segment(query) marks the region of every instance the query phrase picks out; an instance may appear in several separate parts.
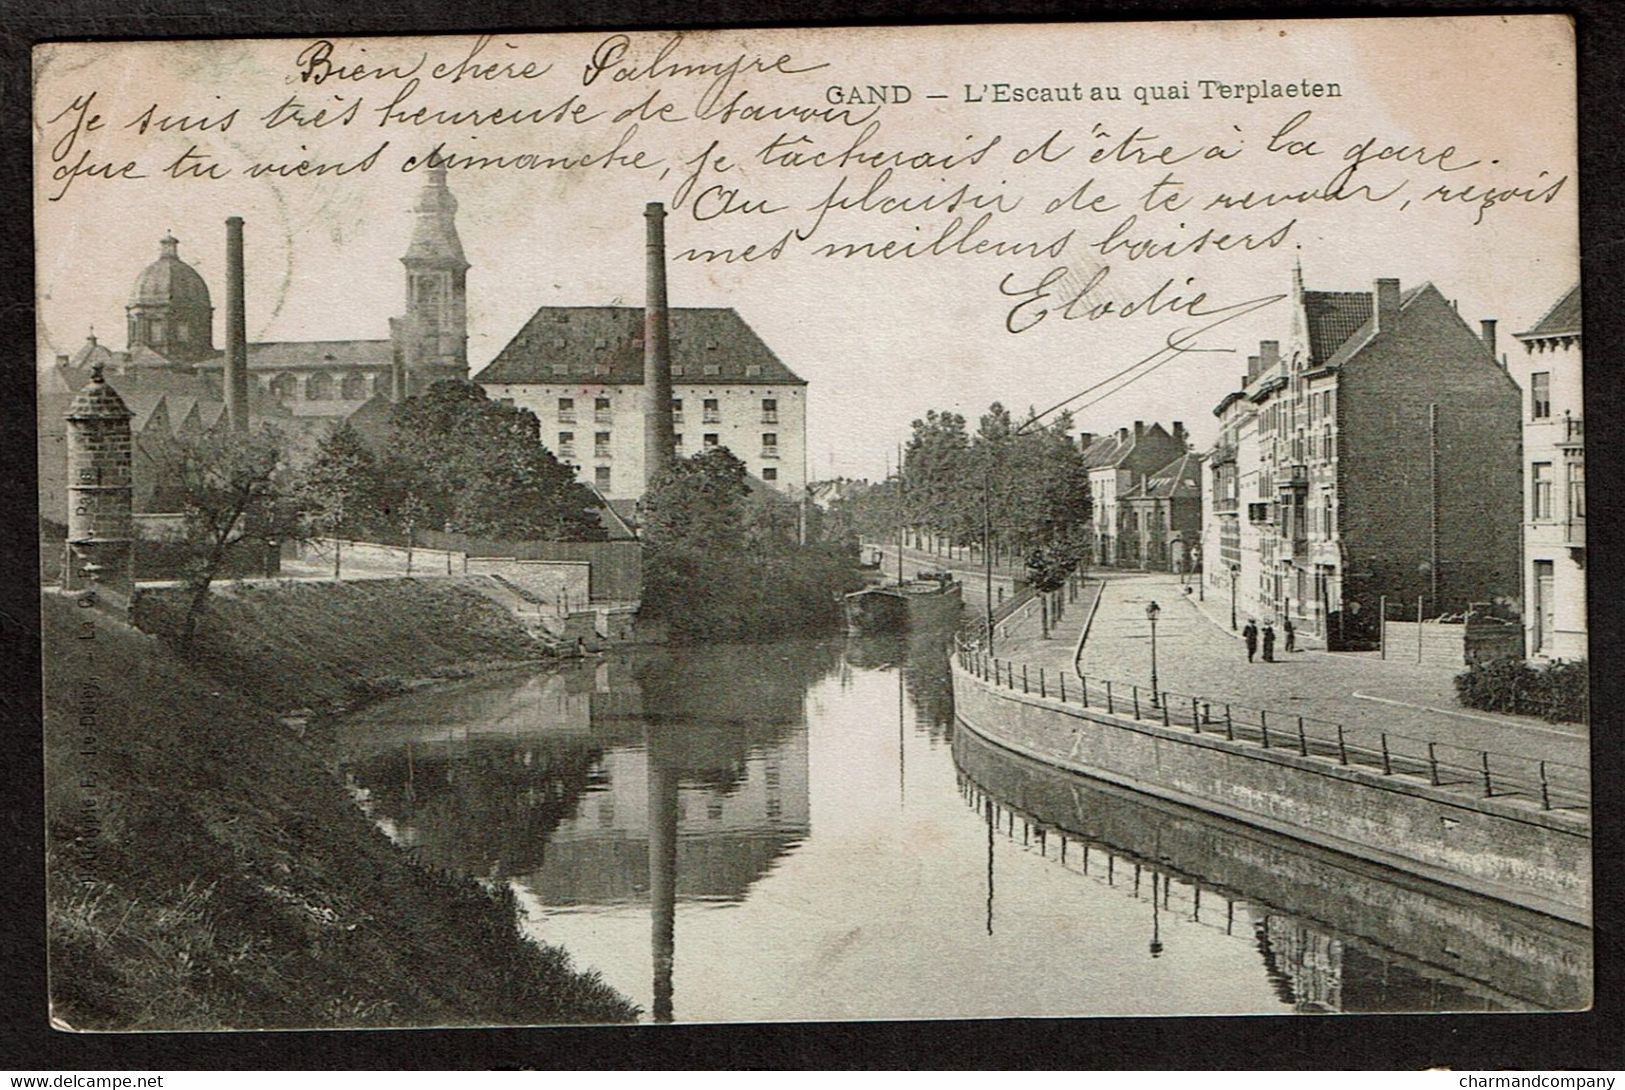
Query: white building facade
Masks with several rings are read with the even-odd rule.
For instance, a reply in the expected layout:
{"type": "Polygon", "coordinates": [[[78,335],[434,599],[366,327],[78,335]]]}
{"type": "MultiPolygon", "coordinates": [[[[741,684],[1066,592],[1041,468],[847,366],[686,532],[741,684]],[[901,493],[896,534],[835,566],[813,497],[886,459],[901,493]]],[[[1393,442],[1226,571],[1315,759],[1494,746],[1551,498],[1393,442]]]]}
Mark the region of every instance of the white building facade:
{"type": "MultiPolygon", "coordinates": [[[[562,461],[575,466],[579,478],[613,500],[638,500],[644,491],[644,424],[649,395],[643,381],[643,310],[629,307],[544,307],[475,379],[489,396],[531,410],[540,421],[542,442],[562,461]]],[[[799,501],[806,488],[806,382],[788,369],[733,309],[675,307],[670,311],[673,417],[677,456],[686,457],[712,447],[725,447],[744,463],[749,473],[788,498],[799,501]]]]}
{"type": "Polygon", "coordinates": [[[1526,655],[1537,660],[1575,660],[1587,658],[1586,558],[1582,374],[1581,295],[1577,284],[1530,330],[1516,335],[1526,351],[1509,366],[1523,392],[1523,544],[1522,589],[1526,655]]]}

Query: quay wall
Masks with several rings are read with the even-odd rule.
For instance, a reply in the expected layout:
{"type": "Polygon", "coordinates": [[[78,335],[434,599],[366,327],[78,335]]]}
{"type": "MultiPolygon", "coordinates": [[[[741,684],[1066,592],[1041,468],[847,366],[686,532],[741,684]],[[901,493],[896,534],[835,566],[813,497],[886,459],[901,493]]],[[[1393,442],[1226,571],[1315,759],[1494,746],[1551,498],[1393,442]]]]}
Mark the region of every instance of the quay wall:
{"type": "Polygon", "coordinates": [[[1474,981],[1500,994],[1550,1010],[1583,1010],[1591,1002],[1592,937],[1588,928],[1313,846],[1304,841],[1058,769],[1047,763],[1018,755],[967,730],[954,736],[954,760],[971,783],[1002,807],[1071,842],[1074,849],[1099,848],[1184,879],[1220,899],[1242,899],[1304,921],[1338,938],[1351,938],[1409,961],[1419,972],[1455,982],[1474,981]]]}
{"type": "Polygon", "coordinates": [[[1131,719],[998,687],[970,672],[956,657],[951,665],[956,715],[969,729],[995,743],[1046,763],[1218,814],[1363,859],[1582,924],[1591,920],[1589,822],[1579,816],[1502,801],[1478,799],[1378,772],[1131,719]]]}

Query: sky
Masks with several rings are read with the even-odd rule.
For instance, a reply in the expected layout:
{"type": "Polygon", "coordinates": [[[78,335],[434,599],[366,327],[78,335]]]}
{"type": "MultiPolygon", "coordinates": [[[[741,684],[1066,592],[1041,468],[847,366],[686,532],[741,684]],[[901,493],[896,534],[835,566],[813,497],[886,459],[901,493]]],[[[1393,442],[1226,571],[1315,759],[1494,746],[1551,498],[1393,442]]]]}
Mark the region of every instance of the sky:
{"type": "MultiPolygon", "coordinates": [[[[129,287],[169,231],[214,292],[217,345],[223,341],[225,216],[246,218],[249,338],[256,340],[384,338],[404,303],[401,264],[421,175],[402,168],[431,148],[498,157],[642,152],[656,167],[450,170],[468,271],[470,364],[484,367],[540,305],[642,304],[645,202],[667,203],[672,306],[732,306],[808,385],[810,474],[878,477],[911,421],[933,407],[976,417],[992,401],[1042,409],[1112,377],[1199,323],[1176,309],[1065,322],[1055,312],[1019,334],[1006,329],[1018,293],[1062,267],[1073,290],[1099,278],[1085,304],[1203,291],[1226,315],[1288,290],[1295,262],[1311,290],[1368,290],[1376,277],[1434,283],[1475,330],[1480,318],[1499,318],[1504,352],[1578,277],[1573,40],[1562,18],[1484,18],[964,27],[632,35],[618,57],[608,34],[340,40],[313,61],[313,40],[53,45],[35,52],[38,363],[79,347],[88,330],[121,349],[129,287]],[[886,259],[818,255],[818,245],[931,239],[982,210],[942,206],[958,190],[1001,200],[978,237],[1044,247],[1068,236],[1059,254],[968,253],[886,259]],[[928,209],[835,210],[779,258],[730,263],[677,260],[685,248],[767,248],[793,228],[807,233],[832,188],[857,198],[890,167],[876,195],[938,202],[928,209]],[[1390,200],[1308,200],[1252,210],[1203,208],[1217,194],[1310,192],[1344,169],[1352,146],[1366,146],[1357,174],[1374,192],[1405,183],[1390,200]],[[709,102],[829,110],[852,87],[906,88],[907,101],[849,107],[845,119],[698,115],[709,102]],[[422,125],[380,112],[416,78],[402,109],[563,111],[566,120],[422,125]],[[358,163],[387,140],[371,166],[336,177],[248,177],[249,163],[358,163]],[[1246,100],[1245,84],[1338,85],[1338,98],[1246,100]],[[1084,101],[1000,102],[998,86],[1083,90],[1084,101]],[[352,123],[267,125],[293,98],[305,119],[355,106],[352,123]],[[1493,207],[1425,198],[1438,186],[1513,194],[1493,207]],[[187,149],[230,174],[210,179],[162,174],[187,149]],[[764,148],[824,151],[824,165],[787,166],[764,148]],[[1112,236],[1184,252],[1101,251],[1112,236]],[[1208,227],[1254,244],[1190,246],[1208,227]],[[53,176],[74,165],[119,172],[145,177],[53,176]],[[1189,199],[1182,208],[1146,208],[1145,197],[1164,178],[1153,198],[1189,199]],[[1269,151],[1270,138],[1305,108],[1311,114],[1269,151]],[[718,85],[718,70],[669,71],[741,61],[718,85]],[[1118,101],[1088,99],[1094,87],[1118,89],[1118,101]],[[642,118],[614,119],[656,95],[642,118]],[[744,209],[716,214],[727,190],[744,209]],[[859,141],[844,166],[828,161],[859,141]],[[681,184],[703,156],[697,185],[681,184]]],[[[1282,301],[1231,317],[1143,379],[1079,404],[1078,430],[1108,432],[1140,420],[1184,421],[1200,446],[1217,434],[1211,408],[1235,385],[1259,339],[1286,339],[1290,317],[1282,301]]]]}

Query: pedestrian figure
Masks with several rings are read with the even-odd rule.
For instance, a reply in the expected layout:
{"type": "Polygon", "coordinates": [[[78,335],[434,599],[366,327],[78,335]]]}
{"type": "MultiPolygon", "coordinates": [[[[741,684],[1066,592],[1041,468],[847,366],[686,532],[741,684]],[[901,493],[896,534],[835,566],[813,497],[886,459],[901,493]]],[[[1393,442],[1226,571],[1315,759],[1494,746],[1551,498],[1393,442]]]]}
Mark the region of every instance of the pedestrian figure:
{"type": "Polygon", "coordinates": [[[1247,656],[1249,663],[1253,662],[1257,650],[1258,636],[1258,629],[1253,619],[1249,618],[1243,629],[1242,633],[1247,652],[1247,656]]]}
{"type": "Polygon", "coordinates": [[[1265,622],[1262,632],[1262,639],[1263,661],[1268,662],[1274,662],[1273,654],[1276,636],[1273,625],[1269,622],[1265,622]]]}
{"type": "Polygon", "coordinates": [[[1284,652],[1291,653],[1295,651],[1295,627],[1289,617],[1283,620],[1284,646],[1284,652]]]}

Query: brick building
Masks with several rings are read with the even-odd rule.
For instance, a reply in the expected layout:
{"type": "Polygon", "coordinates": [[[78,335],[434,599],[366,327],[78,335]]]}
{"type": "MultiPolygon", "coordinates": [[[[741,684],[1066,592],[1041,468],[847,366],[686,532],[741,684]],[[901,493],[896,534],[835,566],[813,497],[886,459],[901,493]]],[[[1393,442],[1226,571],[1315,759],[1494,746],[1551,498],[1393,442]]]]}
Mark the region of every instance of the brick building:
{"type": "Polygon", "coordinates": [[[1093,511],[1091,534],[1094,564],[1106,566],[1138,566],[1137,554],[1126,552],[1122,540],[1128,509],[1119,503],[1119,497],[1141,485],[1149,476],[1179,460],[1188,450],[1183,423],[1175,421],[1171,433],[1155,422],[1147,428],[1143,421],[1136,421],[1132,429],[1122,428],[1114,435],[1098,437],[1086,432],[1078,437],[1088,471],[1093,511]]]}
{"type": "Polygon", "coordinates": [[[1540,659],[1579,659],[1587,657],[1586,590],[1586,557],[1582,383],[1581,294],[1578,284],[1554,304],[1532,329],[1515,335],[1526,350],[1513,369],[1525,395],[1522,419],[1523,453],[1523,557],[1522,579],[1526,654],[1540,659]]]}
{"type": "MultiPolygon", "coordinates": [[[[533,411],[541,423],[543,441],[561,461],[574,465],[582,478],[612,500],[636,500],[644,492],[646,400],[643,308],[609,307],[541,307],[475,380],[491,396],[533,411]]],[[[798,501],[806,487],[806,382],[789,369],[733,309],[673,307],[669,310],[673,424],[679,458],[721,445],[743,460],[750,475],[798,501]]]]}
{"type": "Polygon", "coordinates": [[[1291,618],[1303,637],[1335,646],[1372,638],[1381,600],[1412,611],[1419,598],[1428,617],[1463,611],[1472,603],[1511,602],[1517,596],[1519,392],[1495,357],[1493,321],[1475,335],[1431,283],[1402,291],[1398,280],[1379,279],[1370,292],[1307,291],[1299,271],[1293,272],[1291,326],[1286,342],[1263,341],[1240,390],[1220,402],[1221,448],[1213,457],[1218,547],[1225,564],[1233,563],[1240,611],[1274,619],[1291,618]],[[1243,546],[1242,520],[1256,532],[1256,554],[1243,546]],[[1233,527],[1218,513],[1220,504],[1234,504],[1233,527]]]}
{"type": "Polygon", "coordinates": [[[1194,559],[1199,555],[1203,519],[1202,478],[1202,455],[1189,451],[1117,497],[1121,512],[1119,539],[1120,562],[1147,570],[1181,572],[1192,572],[1194,559]]]}
{"type": "MultiPolygon", "coordinates": [[[[1256,573],[1259,567],[1259,524],[1250,519],[1242,497],[1258,494],[1259,465],[1256,405],[1241,392],[1248,378],[1243,374],[1237,389],[1226,396],[1213,411],[1219,420],[1220,436],[1206,458],[1209,482],[1203,493],[1203,577],[1210,592],[1229,602],[1234,627],[1239,628],[1247,616],[1257,615],[1256,573]],[[1255,575],[1245,584],[1240,575],[1244,570],[1255,575]]],[[[1249,359],[1248,375],[1259,369],[1256,356],[1249,359]]]]}

